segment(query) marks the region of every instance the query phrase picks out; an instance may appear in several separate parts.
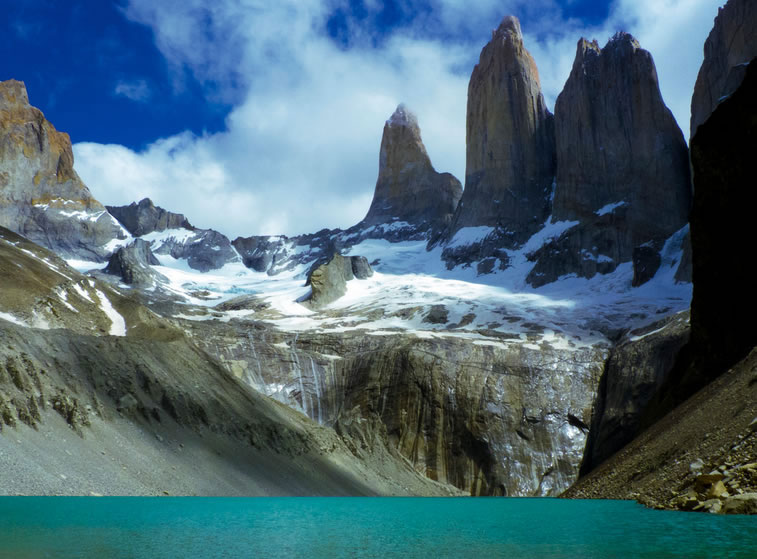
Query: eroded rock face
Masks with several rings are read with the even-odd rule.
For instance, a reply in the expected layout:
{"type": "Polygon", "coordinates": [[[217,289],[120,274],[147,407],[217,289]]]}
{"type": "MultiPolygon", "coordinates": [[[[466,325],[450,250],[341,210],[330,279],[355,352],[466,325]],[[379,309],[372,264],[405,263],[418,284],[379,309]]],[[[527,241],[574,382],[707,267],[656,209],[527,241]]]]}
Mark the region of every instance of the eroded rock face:
{"type": "Polygon", "coordinates": [[[533,285],[541,285],[569,272],[585,277],[612,271],[619,263],[629,261],[641,245],[661,247],[664,240],[686,225],[691,198],[691,190],[687,148],[682,134],[660,94],[656,71],[651,55],[628,33],[617,33],[602,50],[595,41],[580,40],[572,71],[555,106],[555,131],[557,151],[557,172],[553,211],[554,221],[578,221],[576,225],[545,250],[530,279],[533,285]]]}
{"type": "Polygon", "coordinates": [[[699,126],[706,121],[719,102],[734,92],[742,81],[748,64],[757,54],[757,4],[752,0],[729,0],[718,12],[713,28],[704,44],[704,60],[698,75],[692,100],[691,111],[691,137],[693,138],[699,126]]]}
{"type": "Polygon", "coordinates": [[[581,475],[587,474],[632,440],[639,432],[643,414],[649,404],[672,370],[678,352],[688,341],[690,332],[688,310],[646,327],[643,331],[632,333],[611,350],[599,387],[584,457],[581,467],[581,475]]]}
{"type": "Polygon", "coordinates": [[[119,276],[126,284],[149,288],[157,279],[168,280],[158,273],[151,269],[150,265],[161,265],[150,249],[150,243],[141,239],[136,239],[132,244],[118,249],[111,257],[107,266],[103,272],[119,276]]]}
{"type": "Polygon", "coordinates": [[[38,109],[30,105],[25,86],[21,81],[9,80],[0,83],[0,224],[63,256],[102,261],[109,252],[102,246],[115,238],[126,238],[120,226],[91,194],[73,169],[74,160],[69,136],[56,130],[38,109]]]}
{"type": "Polygon", "coordinates": [[[575,480],[584,449],[594,396],[607,353],[600,348],[565,351],[548,348],[529,348],[519,344],[476,345],[467,340],[441,336],[427,339],[404,335],[370,335],[363,332],[347,332],[339,334],[285,333],[257,324],[239,330],[232,324],[213,324],[214,331],[204,330],[202,345],[237,375],[263,393],[300,410],[314,420],[350,437],[361,448],[386,445],[408,459],[418,471],[435,480],[447,482],[474,495],[557,495],[575,480]]]}
{"type": "Polygon", "coordinates": [[[145,198],[138,203],[134,202],[127,206],[106,206],[107,210],[134,236],[142,236],[157,231],[163,231],[167,229],[186,229],[193,230],[194,228],[183,214],[177,214],[155,206],[149,198],[145,198]]]}
{"type": "Polygon", "coordinates": [[[454,176],[448,173],[437,173],[432,165],[422,140],[417,117],[402,103],[385,123],[380,151],[379,174],[372,203],[363,223],[367,226],[383,223],[404,222],[426,229],[431,228],[438,230],[447,225],[456,207],[462,193],[462,186],[454,176]]]}
{"type": "Polygon", "coordinates": [[[469,83],[466,138],[467,146],[465,189],[448,235],[450,239],[460,228],[479,226],[500,227],[509,234],[508,244],[512,246],[524,241],[542,225],[549,213],[549,199],[553,183],[555,169],[553,117],[547,109],[541,92],[538,72],[534,61],[524,46],[519,21],[515,17],[507,16],[482,51],[469,83]]]}

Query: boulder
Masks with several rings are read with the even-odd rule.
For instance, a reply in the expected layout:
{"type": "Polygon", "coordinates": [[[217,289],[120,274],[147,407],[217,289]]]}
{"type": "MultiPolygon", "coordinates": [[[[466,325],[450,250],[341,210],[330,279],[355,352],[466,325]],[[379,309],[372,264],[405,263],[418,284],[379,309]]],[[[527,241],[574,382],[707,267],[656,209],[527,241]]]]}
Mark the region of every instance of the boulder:
{"type": "Polygon", "coordinates": [[[723,7],[719,8],[713,27],[704,45],[704,60],[698,75],[691,104],[691,138],[695,135],[698,127],[708,119],[717,105],[735,91],[742,81],[748,64],[757,54],[757,4],[752,0],[729,0],[723,7]]]}
{"type": "Polygon", "coordinates": [[[345,294],[347,290],[346,282],[356,278],[363,279],[372,276],[373,272],[365,257],[360,256],[346,257],[336,252],[328,261],[315,267],[309,274],[306,284],[311,286],[311,294],[304,302],[312,308],[320,308],[334,302],[345,294]]]}
{"type": "Polygon", "coordinates": [[[159,265],[160,263],[150,250],[150,244],[142,239],[137,239],[128,246],[119,248],[111,257],[107,266],[104,271],[105,273],[119,276],[126,284],[144,287],[148,287],[154,284],[156,280],[169,281],[165,277],[151,269],[150,265],[159,265]]]}
{"type": "Polygon", "coordinates": [[[483,49],[469,81],[467,111],[465,188],[446,239],[450,240],[459,229],[466,227],[487,226],[500,228],[505,234],[504,243],[511,247],[523,242],[543,224],[549,213],[549,201],[555,170],[553,117],[547,109],[541,91],[538,72],[534,60],[525,48],[518,18],[507,16],[492,34],[491,40],[483,49]]]}
{"type": "Polygon", "coordinates": [[[658,248],[649,243],[645,244],[634,248],[632,254],[633,272],[632,287],[639,287],[654,277],[658,270],[661,264],[661,256],[658,248]]]}
{"type": "Polygon", "coordinates": [[[363,227],[388,223],[405,223],[424,229],[440,230],[448,224],[462,193],[462,187],[459,181],[449,173],[437,173],[432,165],[422,140],[417,118],[404,104],[400,104],[384,126],[379,162],[379,173],[371,206],[362,223],[363,227]]]}
{"type": "Polygon", "coordinates": [[[744,494],[728,497],[723,504],[722,513],[725,514],[757,514],[757,493],[744,493],[744,494]]]}

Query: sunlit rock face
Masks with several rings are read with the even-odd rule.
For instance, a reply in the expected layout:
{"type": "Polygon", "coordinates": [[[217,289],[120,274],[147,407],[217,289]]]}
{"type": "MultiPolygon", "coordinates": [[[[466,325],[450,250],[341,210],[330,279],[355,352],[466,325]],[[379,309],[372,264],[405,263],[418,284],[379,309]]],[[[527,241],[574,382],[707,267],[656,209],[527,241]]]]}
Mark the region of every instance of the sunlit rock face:
{"type": "Polygon", "coordinates": [[[68,135],[57,131],[38,109],[30,105],[26,89],[23,83],[15,80],[0,82],[0,225],[18,233],[43,246],[54,250],[62,256],[102,261],[110,251],[105,246],[109,241],[126,236],[119,225],[93,196],[74,171],[71,143],[68,135]]]}
{"type": "Polygon", "coordinates": [[[449,173],[439,173],[435,171],[424,146],[417,117],[402,103],[385,123],[380,151],[379,173],[372,203],[362,225],[368,226],[385,223],[404,222],[421,228],[439,230],[448,224],[462,193],[462,187],[459,181],[449,173]]]}
{"type": "Polygon", "coordinates": [[[243,333],[232,325],[216,325],[211,334],[206,330],[200,343],[238,376],[260,391],[291,406],[356,441],[355,453],[383,445],[407,458],[419,472],[435,480],[449,483],[474,495],[556,495],[575,481],[583,454],[593,402],[607,351],[601,348],[567,350],[523,344],[473,344],[470,340],[447,338],[423,339],[410,334],[370,335],[356,331],[333,334],[288,334],[259,324],[243,333]]]}
{"type": "MultiPolygon", "coordinates": [[[[691,187],[687,148],[683,135],[661,96],[655,66],[651,56],[630,34],[619,32],[601,50],[596,41],[579,40],[571,74],[556,102],[555,113],[555,130],[557,157],[557,173],[552,215],[554,221],[574,221],[578,223],[535,257],[537,263],[529,279],[532,285],[542,285],[570,273],[585,277],[613,271],[620,263],[633,260],[634,251],[658,254],[664,242],[687,223],[691,200],[691,187]]],[[[636,276],[647,280],[657,269],[646,270],[636,276]]],[[[643,260],[647,266],[654,258],[643,260]]]]}
{"type": "Polygon", "coordinates": [[[448,235],[450,240],[460,228],[482,226],[498,227],[507,233],[505,243],[512,246],[524,241],[542,225],[549,213],[549,201],[555,170],[554,145],[554,123],[542,96],[536,63],[525,48],[518,18],[507,16],[492,34],[492,39],[483,49],[469,81],[467,115],[465,188],[448,235]]]}
{"type": "Polygon", "coordinates": [[[744,77],[747,65],[757,54],[757,4],[752,0],[729,0],[723,7],[719,8],[713,27],[704,45],[704,60],[698,75],[691,104],[691,137],[693,138],[699,126],[705,122],[717,105],[736,90],[744,77]]]}

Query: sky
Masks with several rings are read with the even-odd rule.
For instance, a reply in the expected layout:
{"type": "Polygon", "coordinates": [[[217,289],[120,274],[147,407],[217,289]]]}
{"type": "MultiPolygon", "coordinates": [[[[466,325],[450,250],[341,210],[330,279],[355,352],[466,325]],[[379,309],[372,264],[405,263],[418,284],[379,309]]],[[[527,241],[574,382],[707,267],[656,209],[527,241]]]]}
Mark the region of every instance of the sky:
{"type": "Polygon", "coordinates": [[[468,80],[481,50],[505,14],[520,17],[526,47],[537,61],[544,97],[551,109],[569,74],[579,37],[596,38],[602,46],[618,30],[630,31],[654,57],[664,99],[688,139],[689,106],[704,44],[721,0],[389,0],[99,0],[17,0],[5,6],[0,31],[0,78],[25,81],[31,103],[41,109],[57,129],[69,133],[74,143],[75,168],[97,199],[108,205],[124,205],[148,196],[158,205],[186,215],[197,227],[217,229],[231,238],[256,234],[297,234],[356,224],[366,213],[373,196],[383,124],[401,101],[417,114],[426,148],[437,171],[447,171],[465,181],[465,120],[468,80]]]}

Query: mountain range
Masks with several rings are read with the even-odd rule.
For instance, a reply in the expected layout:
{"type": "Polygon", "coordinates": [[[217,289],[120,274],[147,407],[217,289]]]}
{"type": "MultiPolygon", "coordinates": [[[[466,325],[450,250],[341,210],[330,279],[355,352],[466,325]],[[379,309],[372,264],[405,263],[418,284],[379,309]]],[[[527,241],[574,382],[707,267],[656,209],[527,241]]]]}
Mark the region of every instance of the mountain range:
{"type": "MultiPolygon", "coordinates": [[[[145,200],[118,207],[101,205],[75,173],[70,140],[31,106],[22,82],[0,81],[0,427],[0,465],[19,474],[3,486],[4,492],[83,494],[394,494],[555,495],[590,482],[595,497],[615,483],[599,476],[639,434],[664,423],[666,415],[747,357],[757,342],[747,323],[754,314],[746,254],[754,179],[747,155],[755,150],[755,74],[757,11],[748,0],[730,0],[716,18],[692,100],[691,149],[661,95],[653,58],[632,35],[619,31],[603,46],[581,37],[571,72],[551,114],[542,96],[538,72],[515,17],[505,17],[481,52],[468,86],[465,181],[435,169],[424,146],[419,121],[409,107],[400,104],[384,125],[374,197],[364,219],[352,227],[296,236],[227,237],[145,200]]],[[[676,473],[674,498],[645,495],[644,484],[619,495],[674,509],[692,505],[678,498],[697,482],[701,469],[676,473]]],[[[756,399],[744,394],[738,412],[718,426],[755,438],[756,399]]],[[[741,476],[739,485],[714,497],[720,503],[757,490],[757,479],[741,476]]]]}

